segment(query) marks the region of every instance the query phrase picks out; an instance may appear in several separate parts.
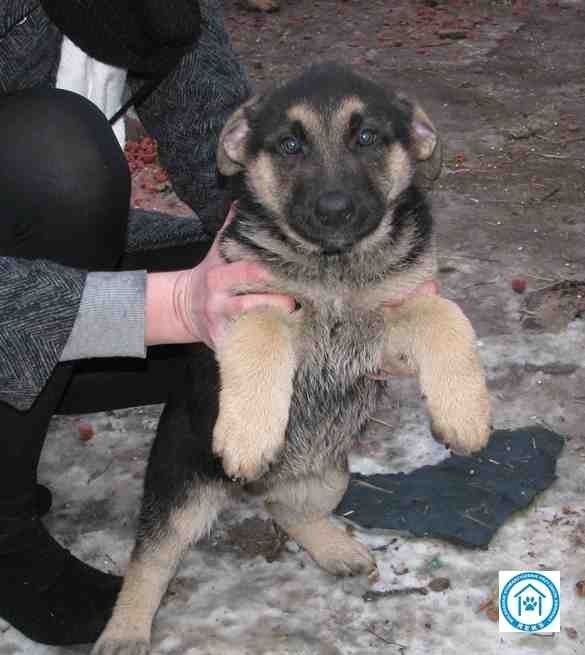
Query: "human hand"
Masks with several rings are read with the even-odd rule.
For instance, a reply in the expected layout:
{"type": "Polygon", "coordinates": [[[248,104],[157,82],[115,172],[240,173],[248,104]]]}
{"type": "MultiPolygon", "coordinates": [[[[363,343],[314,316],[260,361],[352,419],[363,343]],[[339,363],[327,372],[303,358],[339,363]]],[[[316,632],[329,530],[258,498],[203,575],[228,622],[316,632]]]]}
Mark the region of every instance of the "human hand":
{"type": "Polygon", "coordinates": [[[404,303],[408,299],[422,295],[439,295],[439,282],[433,279],[434,280],[428,280],[419,285],[415,289],[399,300],[397,301],[384,302],[383,307],[398,307],[404,303]]]}
{"type": "Polygon", "coordinates": [[[216,237],[205,259],[196,267],[190,270],[180,272],[174,290],[174,307],[187,333],[192,335],[192,341],[200,341],[216,351],[229,328],[231,322],[241,314],[253,308],[267,306],[279,308],[286,312],[293,312],[295,305],[294,299],[287,295],[268,293],[252,293],[236,295],[235,290],[239,288],[262,285],[270,281],[272,275],[258,263],[248,262],[227,263],[222,259],[219,249],[219,242],[222,232],[235,216],[235,209],[232,207],[221,230],[216,237]]]}

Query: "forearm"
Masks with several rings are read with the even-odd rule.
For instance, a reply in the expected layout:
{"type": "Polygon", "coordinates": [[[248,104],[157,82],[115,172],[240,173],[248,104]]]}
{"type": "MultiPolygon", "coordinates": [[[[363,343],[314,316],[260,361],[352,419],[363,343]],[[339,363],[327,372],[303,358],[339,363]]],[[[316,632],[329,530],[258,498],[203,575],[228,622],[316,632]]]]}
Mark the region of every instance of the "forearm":
{"type": "Polygon", "coordinates": [[[197,332],[196,324],[188,319],[187,313],[190,309],[192,299],[190,289],[190,282],[191,270],[154,273],[148,275],[146,285],[145,310],[145,326],[144,341],[147,346],[159,344],[188,343],[200,341],[201,337],[197,332]]]}

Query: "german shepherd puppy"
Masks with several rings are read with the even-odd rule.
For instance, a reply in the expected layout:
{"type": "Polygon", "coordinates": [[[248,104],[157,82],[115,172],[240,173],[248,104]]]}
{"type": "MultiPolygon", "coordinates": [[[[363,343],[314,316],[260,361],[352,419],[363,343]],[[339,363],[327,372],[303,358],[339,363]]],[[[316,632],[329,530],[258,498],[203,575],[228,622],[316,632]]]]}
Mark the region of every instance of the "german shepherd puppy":
{"type": "Polygon", "coordinates": [[[485,446],[489,432],[488,395],[470,324],[456,305],[440,297],[410,295],[417,286],[435,276],[431,212],[422,188],[440,169],[440,145],[432,122],[418,105],[343,67],[328,65],[314,68],[268,94],[252,98],[229,119],[219,139],[218,166],[224,175],[243,175],[244,188],[235,219],[222,234],[221,249],[226,261],[249,260],[260,262],[275,275],[269,289],[296,297],[300,308],[291,314],[271,309],[255,309],[236,320],[215,357],[202,347],[194,348],[186,377],[165,407],[149,461],[136,544],[113,616],[94,649],[94,655],[140,655],[148,652],[153,617],[185,549],[208,532],[217,515],[237,490],[262,495],[274,520],[326,570],[337,575],[372,573],[377,565],[366,548],[328,520],[348,486],[348,451],[374,411],[381,386],[380,370],[405,370],[417,373],[435,434],[455,451],[472,452],[485,446]]]}

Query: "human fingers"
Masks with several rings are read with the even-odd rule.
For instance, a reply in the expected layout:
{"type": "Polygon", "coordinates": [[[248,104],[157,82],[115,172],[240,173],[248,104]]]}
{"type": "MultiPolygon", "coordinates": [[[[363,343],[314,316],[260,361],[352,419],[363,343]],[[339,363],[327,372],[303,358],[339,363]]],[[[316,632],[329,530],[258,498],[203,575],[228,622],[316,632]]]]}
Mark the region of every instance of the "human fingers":
{"type": "Polygon", "coordinates": [[[439,295],[439,284],[435,279],[424,281],[413,290],[398,300],[394,300],[382,303],[383,307],[390,308],[400,307],[407,299],[422,295],[439,295]]]}
{"type": "Polygon", "coordinates": [[[439,283],[435,279],[426,281],[417,287],[410,295],[414,296],[421,295],[438,295],[440,292],[439,283]]]}
{"type": "Polygon", "coordinates": [[[270,273],[259,264],[252,262],[241,261],[236,263],[223,264],[210,268],[207,274],[207,285],[211,292],[218,292],[228,291],[249,286],[265,283],[271,279],[270,273]]]}

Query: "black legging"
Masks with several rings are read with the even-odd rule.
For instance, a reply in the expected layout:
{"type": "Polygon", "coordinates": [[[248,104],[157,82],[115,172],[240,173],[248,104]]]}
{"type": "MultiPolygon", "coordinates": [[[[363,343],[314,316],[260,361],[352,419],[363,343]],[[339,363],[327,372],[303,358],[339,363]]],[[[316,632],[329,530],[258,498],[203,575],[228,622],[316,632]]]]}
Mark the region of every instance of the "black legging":
{"type": "MultiPolygon", "coordinates": [[[[36,483],[37,467],[51,416],[57,412],[81,413],[164,401],[183,368],[183,346],[149,348],[146,360],[119,358],[87,360],[59,364],[29,411],[20,411],[0,402],[0,615],[32,639],[51,644],[81,643],[95,640],[105,625],[120,586],[120,579],[88,567],[62,548],[47,532],[38,517],[47,510],[48,497],[36,483]]],[[[170,270],[195,265],[204,255],[210,244],[162,249],[125,256],[124,249],[130,198],[130,177],[124,156],[104,116],[90,103],[80,96],[65,92],[43,89],[0,98],[0,255],[23,258],[43,258],[90,271],[125,269],[170,270]]],[[[0,312],[11,312],[11,307],[0,307],[0,312]]]]}
{"type": "MultiPolygon", "coordinates": [[[[210,244],[198,244],[123,255],[130,199],[130,177],[125,158],[103,115],[89,101],[72,93],[50,89],[40,89],[0,98],[0,255],[53,260],[64,265],[93,271],[145,269],[155,271],[179,269],[197,264],[205,254],[210,244]]],[[[159,346],[149,348],[146,360],[119,358],[86,360],[58,365],[39,399],[28,412],[19,412],[0,402],[0,425],[4,434],[19,434],[24,430],[45,431],[52,413],[80,413],[140,405],[164,401],[182,363],[182,346],[159,346]]]]}

